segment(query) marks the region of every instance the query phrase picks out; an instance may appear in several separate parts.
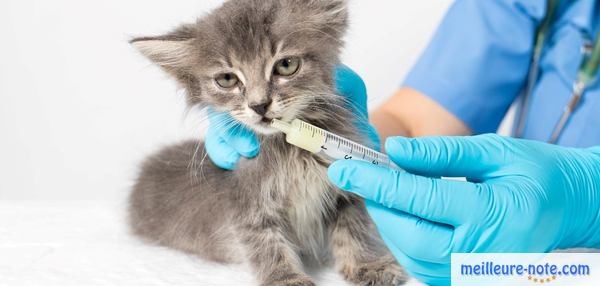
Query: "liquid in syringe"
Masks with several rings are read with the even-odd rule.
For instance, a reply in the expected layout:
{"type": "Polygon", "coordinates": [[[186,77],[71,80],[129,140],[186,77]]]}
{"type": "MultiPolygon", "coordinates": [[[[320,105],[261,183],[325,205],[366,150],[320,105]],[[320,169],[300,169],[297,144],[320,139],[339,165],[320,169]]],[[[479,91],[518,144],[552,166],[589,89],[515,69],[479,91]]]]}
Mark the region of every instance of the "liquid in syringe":
{"type": "Polygon", "coordinates": [[[285,133],[287,142],[291,144],[315,154],[320,153],[337,160],[358,160],[367,162],[376,165],[396,170],[402,170],[390,160],[388,156],[384,154],[342,137],[297,119],[289,123],[274,119],[271,126],[285,133]]]}

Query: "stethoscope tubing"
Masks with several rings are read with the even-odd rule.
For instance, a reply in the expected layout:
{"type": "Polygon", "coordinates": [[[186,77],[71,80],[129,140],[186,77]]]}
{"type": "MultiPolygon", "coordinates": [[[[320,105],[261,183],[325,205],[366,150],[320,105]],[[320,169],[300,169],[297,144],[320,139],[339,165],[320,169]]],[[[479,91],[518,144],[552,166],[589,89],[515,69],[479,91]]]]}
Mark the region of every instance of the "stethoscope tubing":
{"type": "Polygon", "coordinates": [[[565,107],[563,113],[554,128],[548,143],[555,144],[557,143],[571,117],[579,105],[582,97],[585,90],[585,84],[581,81],[577,81],[574,85],[573,90],[573,94],[569,102],[565,107]]]}
{"type": "MultiPolygon", "coordinates": [[[[585,54],[578,73],[577,80],[573,83],[572,95],[564,109],[562,114],[556,123],[547,143],[556,144],[559,140],[574,113],[580,105],[586,89],[595,78],[600,64],[600,31],[598,31],[591,55],[585,54]]],[[[519,138],[523,136],[530,106],[530,98],[538,78],[540,61],[544,43],[546,38],[556,11],[560,3],[560,0],[548,0],[547,13],[536,35],[534,50],[534,54],[532,58],[532,63],[528,74],[527,83],[522,96],[519,113],[517,115],[515,123],[514,136],[519,138]]]]}

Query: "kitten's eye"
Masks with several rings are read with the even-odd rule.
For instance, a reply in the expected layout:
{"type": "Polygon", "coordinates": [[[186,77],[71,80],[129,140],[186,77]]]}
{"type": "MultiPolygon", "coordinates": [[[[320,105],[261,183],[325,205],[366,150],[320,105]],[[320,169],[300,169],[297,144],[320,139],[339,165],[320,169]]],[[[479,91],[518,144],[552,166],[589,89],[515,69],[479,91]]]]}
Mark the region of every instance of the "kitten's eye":
{"type": "Polygon", "coordinates": [[[234,87],[238,84],[239,80],[238,78],[235,74],[231,73],[227,73],[219,75],[215,78],[216,83],[220,86],[220,87],[229,89],[234,87]]]}
{"type": "Polygon", "coordinates": [[[274,69],[273,73],[276,75],[281,76],[289,76],[293,75],[299,70],[300,66],[300,59],[296,57],[291,57],[293,58],[287,58],[283,59],[276,63],[274,69]]]}

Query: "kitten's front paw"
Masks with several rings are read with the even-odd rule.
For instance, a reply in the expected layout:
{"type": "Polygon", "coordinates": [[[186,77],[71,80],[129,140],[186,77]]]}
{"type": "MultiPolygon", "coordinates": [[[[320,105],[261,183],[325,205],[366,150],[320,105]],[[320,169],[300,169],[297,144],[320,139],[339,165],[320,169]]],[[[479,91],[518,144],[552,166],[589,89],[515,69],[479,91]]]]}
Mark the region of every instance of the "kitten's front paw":
{"type": "Polygon", "coordinates": [[[379,259],[371,262],[366,262],[361,264],[345,267],[342,271],[347,280],[357,285],[376,286],[403,285],[408,279],[408,277],[403,270],[392,257],[383,257],[379,259]]]}
{"type": "Polygon", "coordinates": [[[285,275],[276,279],[269,280],[262,283],[261,286],[315,286],[317,285],[308,278],[307,276],[295,274],[288,274],[290,275],[285,275]]]}

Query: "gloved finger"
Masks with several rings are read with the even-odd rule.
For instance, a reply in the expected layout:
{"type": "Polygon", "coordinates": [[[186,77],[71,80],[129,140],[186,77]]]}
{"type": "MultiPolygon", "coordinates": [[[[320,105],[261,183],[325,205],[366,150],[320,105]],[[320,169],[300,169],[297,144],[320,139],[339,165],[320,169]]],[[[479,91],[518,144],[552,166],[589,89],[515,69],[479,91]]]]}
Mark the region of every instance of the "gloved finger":
{"type": "Polygon", "coordinates": [[[248,158],[252,158],[257,156],[260,149],[260,145],[258,139],[253,131],[250,130],[241,124],[237,123],[233,128],[230,128],[223,132],[222,139],[234,149],[241,155],[248,158]]]}
{"type": "Polygon", "coordinates": [[[344,96],[352,109],[359,113],[363,119],[368,119],[367,106],[367,91],[364,82],[361,77],[346,65],[338,65],[335,70],[335,76],[337,91],[344,96]]]}
{"type": "Polygon", "coordinates": [[[450,263],[450,258],[452,251],[452,246],[454,233],[454,229],[449,226],[435,223],[395,210],[387,208],[379,204],[367,200],[365,203],[369,214],[376,225],[380,233],[384,235],[393,242],[396,247],[411,258],[426,262],[433,263],[446,264],[450,263]]]}
{"type": "Polygon", "coordinates": [[[242,124],[238,122],[227,113],[223,112],[217,112],[210,108],[208,109],[210,124],[209,130],[212,127],[212,133],[217,134],[223,139],[223,141],[236,151],[240,155],[250,158],[254,157],[258,154],[260,147],[258,139],[254,133],[242,124]]]}
{"type": "Polygon", "coordinates": [[[384,235],[382,233],[381,237],[394,257],[395,257],[399,264],[403,266],[410,276],[428,285],[450,285],[450,265],[446,264],[438,264],[419,261],[408,256],[394,246],[393,242],[384,235]]]}
{"type": "Polygon", "coordinates": [[[486,205],[487,198],[481,188],[471,182],[435,179],[424,177],[380,167],[369,163],[351,160],[341,160],[333,163],[328,170],[329,179],[341,189],[355,193],[364,198],[378,203],[389,208],[399,210],[435,222],[456,226],[460,225],[479,215],[479,205],[486,205]]]}
{"type": "Polygon", "coordinates": [[[240,158],[240,154],[223,140],[216,131],[209,127],[205,139],[205,148],[209,157],[214,164],[223,169],[230,170],[234,170],[240,158]]]}
{"type": "Polygon", "coordinates": [[[391,159],[401,167],[410,172],[431,176],[464,177],[478,179],[482,179],[489,173],[499,169],[502,164],[506,151],[502,143],[497,139],[501,138],[496,135],[485,135],[470,137],[434,137],[412,138],[396,137],[388,139],[385,144],[385,148],[391,159]]]}
{"type": "Polygon", "coordinates": [[[598,146],[594,147],[588,148],[589,151],[600,156],[600,146],[598,146]]]}

